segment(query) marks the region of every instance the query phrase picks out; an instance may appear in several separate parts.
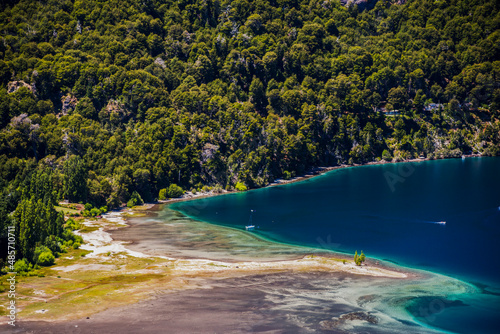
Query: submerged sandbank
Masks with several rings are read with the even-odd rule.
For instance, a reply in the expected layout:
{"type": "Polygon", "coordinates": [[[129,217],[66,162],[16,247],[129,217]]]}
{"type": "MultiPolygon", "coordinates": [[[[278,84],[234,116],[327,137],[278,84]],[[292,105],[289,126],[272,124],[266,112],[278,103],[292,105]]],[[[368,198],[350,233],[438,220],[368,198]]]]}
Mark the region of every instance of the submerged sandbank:
{"type": "Polygon", "coordinates": [[[187,218],[183,220],[179,218],[166,222],[159,219],[152,219],[137,218],[144,223],[134,222],[134,218],[130,218],[128,223],[116,213],[109,213],[100,221],[89,223],[93,226],[100,226],[96,231],[79,234],[84,238],[85,244],[81,247],[92,252],[86,257],[93,257],[110,253],[124,253],[130,256],[139,257],[158,257],[174,262],[176,271],[182,272],[215,271],[219,272],[236,270],[240,272],[248,271],[253,272],[272,270],[316,270],[342,272],[360,275],[379,276],[393,278],[408,278],[406,273],[388,269],[381,266],[372,266],[368,265],[356,266],[351,259],[336,258],[331,255],[323,255],[313,254],[313,249],[302,249],[298,247],[276,244],[262,240],[242,231],[231,230],[226,228],[205,224],[202,231],[193,229],[194,225],[203,223],[192,221],[187,218]],[[110,228],[109,223],[111,219],[114,223],[110,228]],[[174,232],[170,231],[168,227],[174,227],[174,232]],[[187,254],[199,255],[192,258],[187,254]],[[199,249],[189,253],[192,248],[199,249]],[[173,236],[177,236],[177,240],[172,240],[173,236]],[[181,253],[185,256],[174,256],[181,253]],[[171,239],[163,238],[170,235],[171,239]],[[248,254],[251,248],[254,251],[248,254]],[[185,239],[192,236],[191,240],[185,239]],[[127,238],[133,236],[133,240],[127,238]],[[204,239],[210,239],[208,243],[204,239]],[[248,243],[242,243],[242,239],[248,243]],[[259,252],[265,254],[259,256],[259,252]]]}

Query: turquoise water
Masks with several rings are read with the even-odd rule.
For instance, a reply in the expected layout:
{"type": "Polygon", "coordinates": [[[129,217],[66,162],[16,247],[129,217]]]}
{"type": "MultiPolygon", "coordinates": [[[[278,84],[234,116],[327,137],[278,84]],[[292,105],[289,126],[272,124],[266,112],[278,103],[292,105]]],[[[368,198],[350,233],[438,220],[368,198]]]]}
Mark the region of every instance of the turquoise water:
{"type": "Polygon", "coordinates": [[[412,163],[365,166],[338,170],[298,183],[193,201],[176,203],[170,207],[196,219],[228,227],[243,229],[250,221],[259,227],[253,233],[268,239],[290,244],[350,253],[362,249],[367,256],[390,261],[397,264],[450,276],[472,284],[476,288],[465,291],[454,291],[439,292],[439,286],[424,296],[411,296],[401,307],[423,325],[459,333],[497,333],[500,326],[500,262],[496,257],[500,232],[500,158],[470,158],[412,163]]]}

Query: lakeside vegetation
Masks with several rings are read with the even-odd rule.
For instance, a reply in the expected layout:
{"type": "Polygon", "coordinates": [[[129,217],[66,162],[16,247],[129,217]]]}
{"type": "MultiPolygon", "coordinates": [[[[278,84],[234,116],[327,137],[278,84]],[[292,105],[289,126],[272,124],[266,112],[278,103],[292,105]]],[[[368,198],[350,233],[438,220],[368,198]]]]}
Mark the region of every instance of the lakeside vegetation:
{"type": "Polygon", "coordinates": [[[361,266],[366,259],[366,257],[362,250],[359,256],[356,249],[354,256],[354,262],[357,266],[361,266]]]}
{"type": "Polygon", "coordinates": [[[288,179],[317,166],[362,163],[378,160],[397,161],[423,156],[430,158],[455,157],[471,153],[494,156],[500,153],[500,26],[499,4],[495,1],[408,1],[403,5],[379,0],[371,10],[360,11],[355,7],[346,8],[337,1],[298,0],[256,1],[159,1],[20,1],[0,5],[0,187],[0,235],[5,235],[9,225],[16,224],[19,257],[35,264],[35,253],[76,242],[56,205],[63,200],[90,205],[85,208],[92,217],[124,203],[131,206],[159,198],[176,197],[186,190],[199,191],[205,186],[242,191],[266,185],[278,178],[288,179]]]}

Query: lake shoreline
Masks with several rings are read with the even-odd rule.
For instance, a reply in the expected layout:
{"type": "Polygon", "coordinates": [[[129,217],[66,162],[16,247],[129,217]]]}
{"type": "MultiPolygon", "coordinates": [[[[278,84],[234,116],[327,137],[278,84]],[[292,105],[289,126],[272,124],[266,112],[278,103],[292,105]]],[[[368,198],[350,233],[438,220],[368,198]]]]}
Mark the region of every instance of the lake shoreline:
{"type": "MultiPolygon", "coordinates": [[[[296,247],[297,251],[282,258],[251,259],[231,258],[230,255],[221,259],[208,254],[205,256],[194,256],[174,254],[170,253],[165,255],[157,255],[139,247],[134,250],[134,246],[140,244],[141,237],[136,237],[137,231],[132,231],[142,223],[137,223],[130,219],[125,218],[125,225],[119,230],[131,229],[127,237],[120,235],[116,237],[116,241],[125,243],[130,248],[132,252],[143,252],[148,256],[165,256],[170,259],[189,261],[212,261],[219,262],[224,265],[238,265],[240,269],[245,268],[244,263],[251,263],[250,268],[258,270],[259,267],[266,270],[274,267],[272,266],[280,267],[288,265],[290,269],[304,268],[303,264],[308,261],[312,269],[321,267],[320,261],[330,261],[343,262],[341,267],[336,266],[335,271],[345,272],[355,274],[369,275],[373,272],[373,276],[380,276],[378,271],[386,273],[388,277],[403,279],[416,279],[425,275],[402,266],[371,258],[367,258],[365,262],[362,266],[355,266],[353,263],[353,256],[348,254],[316,248],[305,247],[268,240],[252,233],[252,237],[267,243],[284,246],[292,249],[296,247]],[[298,249],[305,249],[300,253],[298,249]],[[344,259],[346,262],[345,266],[343,263],[344,259]],[[315,260],[311,261],[312,258],[316,258],[315,260]]],[[[161,209],[159,205],[150,204],[146,214],[152,214],[161,209]]],[[[212,225],[225,230],[230,228],[203,222],[201,223],[212,225]]],[[[114,238],[114,230],[109,235],[114,238]]],[[[249,233],[244,231],[239,231],[243,233],[249,233]]],[[[324,270],[328,270],[327,266],[324,270]]]]}
{"type": "MultiPolygon", "coordinates": [[[[314,168],[307,173],[289,180],[284,180],[278,179],[264,187],[247,190],[249,191],[289,184],[305,181],[324,174],[334,170],[344,169],[358,167],[393,164],[418,163],[428,161],[459,159],[461,158],[440,158],[438,159],[420,158],[401,161],[376,161],[363,164],[345,165],[325,167],[318,167],[314,168]]],[[[228,191],[224,190],[220,193],[212,193],[214,192],[193,194],[188,193],[187,196],[166,200],[159,200],[155,202],[145,203],[148,212],[160,211],[164,206],[179,202],[183,202],[207,198],[224,195],[239,193],[238,191],[228,191]]],[[[420,275],[416,273],[417,269],[413,268],[408,268],[402,265],[396,264],[390,264],[384,265],[380,264],[380,260],[368,260],[367,264],[375,265],[388,270],[403,273],[409,278],[415,278],[420,275]]],[[[314,254],[326,257],[337,258],[335,259],[348,261],[353,257],[344,253],[336,252],[322,252],[319,248],[314,254]]],[[[208,257],[175,256],[180,260],[212,260],[208,257]]],[[[476,158],[484,156],[474,154],[463,155],[462,158],[476,158]]],[[[123,241],[129,244],[133,244],[137,241],[133,239],[128,239],[123,241]]],[[[298,253],[294,260],[299,260],[305,256],[298,253]]],[[[130,227],[133,223],[126,219],[126,227],[130,227]]],[[[236,260],[230,260],[226,259],[225,262],[234,263],[239,262],[236,260]]],[[[265,262],[278,262],[283,260],[274,260],[262,261],[265,262]]],[[[286,244],[293,247],[302,247],[292,244],[286,244]]],[[[122,212],[125,208],[120,208],[118,212],[122,212]]],[[[270,242],[276,243],[277,242],[263,239],[270,242]]],[[[211,224],[206,222],[202,223],[211,224]]],[[[261,238],[259,235],[257,238],[261,238]]]]}
{"type": "MultiPolygon", "coordinates": [[[[418,158],[399,161],[387,161],[383,160],[379,161],[374,161],[362,164],[344,165],[340,165],[321,167],[314,167],[304,174],[287,180],[283,179],[277,179],[270,183],[262,187],[249,189],[247,191],[250,191],[300,182],[302,182],[317,177],[334,170],[346,169],[351,168],[369,166],[393,164],[418,163],[428,161],[447,160],[469,158],[473,158],[486,157],[478,154],[470,154],[468,155],[464,155],[459,158],[418,158]]],[[[193,194],[189,192],[178,198],[172,198],[165,200],[158,200],[155,202],[151,202],[147,204],[162,205],[193,200],[238,193],[244,193],[245,191],[241,192],[236,190],[229,191],[227,190],[223,190],[219,193],[211,192],[193,194]]]]}
{"type": "MultiPolygon", "coordinates": [[[[298,254],[290,259],[282,259],[255,261],[228,259],[220,260],[208,257],[172,256],[160,256],[131,250],[126,247],[137,241],[133,239],[114,239],[111,232],[115,230],[133,228],[134,224],[127,216],[122,216],[123,222],[120,226],[100,230],[105,236],[98,236],[97,245],[103,241],[111,239],[113,244],[123,245],[123,248],[115,246],[111,247],[111,251],[120,252],[126,251],[129,255],[139,257],[158,257],[170,260],[191,262],[194,266],[197,262],[201,263],[212,262],[219,265],[241,267],[237,269],[243,269],[256,270],[255,274],[259,273],[260,269],[264,270],[283,269],[294,269],[303,270],[310,266],[312,270],[330,270],[354,274],[381,277],[404,279],[415,279],[418,275],[405,270],[400,266],[394,265],[394,267],[380,264],[378,260],[373,260],[367,259],[366,263],[361,266],[354,265],[352,257],[341,253],[320,251],[322,249],[306,254],[298,254]],[[347,261],[340,266],[329,264],[324,265],[320,262],[326,261],[347,261]]],[[[159,207],[152,202],[144,205],[141,209],[146,215],[159,209],[159,207]]],[[[99,249],[102,245],[95,247],[87,247],[83,246],[82,249],[90,250],[97,254],[101,254],[110,250],[106,247],[104,251],[99,249]]],[[[134,212],[134,209],[130,210],[122,210],[113,212],[113,218],[130,212],[134,212]]],[[[85,240],[86,234],[80,234],[85,240]]],[[[102,219],[109,219],[105,214],[102,219]]],[[[86,239],[92,242],[96,239],[86,239]]],[[[288,245],[292,248],[296,245],[288,245]]]]}

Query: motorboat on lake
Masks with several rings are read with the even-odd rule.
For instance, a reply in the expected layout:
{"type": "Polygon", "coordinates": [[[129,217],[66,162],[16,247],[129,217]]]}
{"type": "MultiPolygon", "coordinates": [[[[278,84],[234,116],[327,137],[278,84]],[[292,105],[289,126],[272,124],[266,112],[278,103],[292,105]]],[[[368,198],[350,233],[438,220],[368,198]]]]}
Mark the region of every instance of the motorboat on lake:
{"type": "Polygon", "coordinates": [[[252,222],[253,214],[254,210],[251,210],[250,216],[249,218],[248,225],[245,226],[245,229],[248,231],[254,230],[255,229],[255,225],[252,222]]]}

